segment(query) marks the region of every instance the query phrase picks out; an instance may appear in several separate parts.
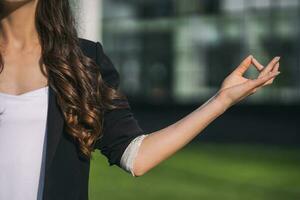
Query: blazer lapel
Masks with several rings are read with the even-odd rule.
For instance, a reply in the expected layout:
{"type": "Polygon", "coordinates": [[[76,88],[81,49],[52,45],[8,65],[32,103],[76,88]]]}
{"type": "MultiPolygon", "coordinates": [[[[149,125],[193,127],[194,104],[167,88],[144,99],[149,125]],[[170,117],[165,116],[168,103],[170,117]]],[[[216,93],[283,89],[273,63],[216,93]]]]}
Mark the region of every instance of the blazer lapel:
{"type": "Polygon", "coordinates": [[[46,138],[47,136],[46,153],[46,162],[45,164],[46,172],[48,171],[51,165],[53,158],[63,130],[64,121],[63,116],[56,101],[56,95],[53,89],[49,86],[48,107],[47,122],[46,126],[47,132],[46,138]]]}

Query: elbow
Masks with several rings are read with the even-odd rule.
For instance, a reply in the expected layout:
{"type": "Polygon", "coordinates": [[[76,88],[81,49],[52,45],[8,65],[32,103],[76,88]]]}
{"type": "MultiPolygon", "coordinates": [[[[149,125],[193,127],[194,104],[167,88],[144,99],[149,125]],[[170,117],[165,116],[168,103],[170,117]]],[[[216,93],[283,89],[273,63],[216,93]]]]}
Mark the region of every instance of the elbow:
{"type": "Polygon", "coordinates": [[[134,177],[139,177],[143,176],[146,172],[146,171],[140,168],[135,168],[133,171],[134,177]]]}
{"type": "Polygon", "coordinates": [[[148,171],[145,166],[141,163],[137,161],[136,161],[134,166],[132,170],[135,177],[139,177],[142,176],[148,171]]]}

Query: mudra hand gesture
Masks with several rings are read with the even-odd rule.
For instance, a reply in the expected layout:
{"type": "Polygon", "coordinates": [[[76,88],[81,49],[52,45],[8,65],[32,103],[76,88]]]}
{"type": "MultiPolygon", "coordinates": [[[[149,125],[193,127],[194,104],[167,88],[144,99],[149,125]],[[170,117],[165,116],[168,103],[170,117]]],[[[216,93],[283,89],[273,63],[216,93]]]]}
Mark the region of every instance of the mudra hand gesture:
{"type": "Polygon", "coordinates": [[[273,82],[274,78],[281,72],[278,71],[279,67],[279,61],[280,57],[276,57],[271,60],[269,64],[265,67],[258,62],[254,57],[250,55],[245,59],[241,63],[232,73],[228,75],[222,83],[220,90],[218,92],[219,95],[222,96],[222,100],[225,101],[228,106],[229,107],[234,104],[248,96],[255,93],[256,91],[264,86],[269,85],[273,82]],[[250,79],[243,77],[244,74],[252,64],[255,66],[260,73],[256,79],[250,79]]]}

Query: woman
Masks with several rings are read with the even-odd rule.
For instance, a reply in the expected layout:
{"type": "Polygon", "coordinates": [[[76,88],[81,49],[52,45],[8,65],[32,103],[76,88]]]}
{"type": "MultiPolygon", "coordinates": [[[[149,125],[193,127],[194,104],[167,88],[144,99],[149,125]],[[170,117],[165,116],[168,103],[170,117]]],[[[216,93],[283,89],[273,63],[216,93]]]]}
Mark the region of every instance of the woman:
{"type": "Polygon", "coordinates": [[[205,103],[182,119],[171,125],[155,132],[146,134],[139,126],[131,111],[126,97],[119,89],[119,74],[108,57],[104,53],[100,43],[78,38],[68,0],[2,0],[0,4],[1,21],[0,26],[0,68],[0,106],[1,110],[0,121],[0,199],[15,199],[88,200],[88,180],[91,152],[98,148],[106,156],[110,165],[116,165],[129,172],[134,176],[141,176],[187,144],[215,119],[223,113],[230,107],[264,86],[271,84],[279,71],[279,57],[275,57],[265,68],[249,55],[233,72],[226,77],[217,93],[205,103]],[[242,76],[252,63],[260,73],[258,79],[250,80],[242,76]]]}

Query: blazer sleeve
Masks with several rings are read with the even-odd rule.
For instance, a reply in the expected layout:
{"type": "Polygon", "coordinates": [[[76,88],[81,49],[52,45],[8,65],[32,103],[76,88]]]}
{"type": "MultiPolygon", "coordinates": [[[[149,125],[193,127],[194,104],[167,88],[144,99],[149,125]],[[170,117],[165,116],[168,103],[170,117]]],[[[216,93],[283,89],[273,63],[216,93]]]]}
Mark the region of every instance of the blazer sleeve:
{"type": "MultiPolygon", "coordinates": [[[[127,101],[129,108],[116,109],[109,111],[107,111],[104,115],[102,138],[97,141],[95,145],[95,148],[100,150],[101,153],[106,156],[109,166],[116,165],[122,167],[120,163],[121,158],[125,150],[132,140],[138,136],[145,134],[145,131],[140,127],[131,110],[129,102],[127,101]]],[[[102,76],[105,82],[117,89],[119,88],[120,81],[120,77],[118,72],[109,58],[104,52],[101,44],[97,41],[96,46],[97,55],[96,53],[96,63],[100,66],[101,70],[102,76]]]]}

